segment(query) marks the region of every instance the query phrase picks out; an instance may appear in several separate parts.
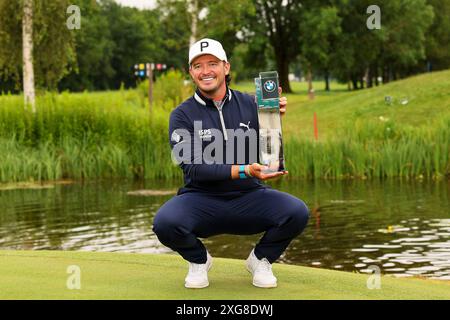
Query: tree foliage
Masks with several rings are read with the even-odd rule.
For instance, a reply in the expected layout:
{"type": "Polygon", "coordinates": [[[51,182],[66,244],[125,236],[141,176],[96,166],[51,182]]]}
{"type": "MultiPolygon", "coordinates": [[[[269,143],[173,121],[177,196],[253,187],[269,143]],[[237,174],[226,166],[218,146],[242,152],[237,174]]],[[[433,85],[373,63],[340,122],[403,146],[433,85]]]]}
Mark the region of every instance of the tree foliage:
{"type": "MultiPolygon", "coordinates": [[[[129,87],[137,85],[132,67],[137,63],[153,62],[165,64],[169,67],[186,71],[191,30],[195,30],[197,40],[204,37],[215,38],[222,43],[232,64],[232,74],[237,74],[240,79],[256,77],[258,71],[277,70],[280,76],[280,83],[286,93],[290,91],[288,76],[291,71],[301,69],[304,75],[310,70],[315,77],[333,77],[352,84],[354,89],[369,86],[381,76],[387,82],[429,69],[438,70],[450,67],[450,2],[437,0],[378,0],[377,4],[381,10],[381,29],[369,30],[365,24],[370,15],[365,11],[374,2],[367,0],[159,0],[154,10],[141,10],[122,6],[113,0],[79,0],[75,3],[81,8],[81,30],[70,30],[66,27],[68,0],[33,0],[35,5],[33,28],[35,79],[39,87],[75,91],[116,89],[123,85],[129,87]],[[193,19],[192,6],[196,2],[196,28],[192,28],[193,19]]],[[[0,92],[15,85],[20,88],[22,73],[22,1],[0,0],[0,92]]]]}
{"type": "MultiPolygon", "coordinates": [[[[67,0],[61,0],[57,1],[49,0],[34,0],[33,25],[33,40],[34,46],[33,59],[37,85],[48,88],[55,88],[57,84],[63,76],[76,66],[76,59],[74,35],[73,30],[69,30],[66,25],[67,17],[66,12],[71,3],[67,0]]],[[[21,78],[22,62],[22,28],[23,0],[14,1],[4,0],[0,0],[0,73],[3,77],[12,78],[17,81],[21,78]]]]}
{"type": "Polygon", "coordinates": [[[305,70],[310,73],[314,70],[324,73],[327,81],[326,88],[329,89],[328,77],[332,68],[333,50],[338,38],[341,34],[341,19],[338,15],[338,8],[333,6],[324,6],[312,9],[304,14],[304,19],[300,22],[302,31],[300,35],[301,39],[301,50],[300,59],[305,70]]]}
{"type": "MultiPolygon", "coordinates": [[[[197,19],[197,33],[194,38],[198,40],[205,37],[215,39],[221,42],[226,52],[229,59],[231,58],[235,47],[239,44],[240,40],[237,35],[245,25],[247,20],[254,12],[254,8],[250,0],[197,0],[197,19]]],[[[177,60],[176,65],[187,70],[187,65],[190,33],[192,20],[189,4],[191,0],[165,0],[158,1],[162,19],[161,22],[164,26],[163,31],[166,39],[165,48],[169,51],[173,52],[172,58],[177,60]]]]}
{"type": "Polygon", "coordinates": [[[431,31],[426,34],[426,60],[431,64],[430,67],[434,70],[440,70],[450,68],[450,1],[434,0],[428,0],[427,3],[433,7],[434,15],[433,23],[429,29],[431,31]]]}
{"type": "Polygon", "coordinates": [[[134,75],[134,65],[140,63],[164,63],[162,26],[159,22],[157,12],[148,10],[139,10],[135,8],[123,7],[111,0],[104,0],[98,3],[90,0],[85,0],[80,2],[82,14],[82,28],[78,31],[76,39],[76,47],[79,68],[64,79],[60,85],[61,89],[69,88],[73,90],[98,89],[118,89],[122,84],[127,87],[136,86],[136,79],[134,75]]]}
{"type": "Polygon", "coordinates": [[[300,53],[300,37],[298,36],[300,32],[300,22],[305,11],[305,5],[308,5],[314,1],[307,1],[303,2],[292,0],[253,0],[256,10],[256,19],[250,24],[253,32],[257,36],[266,38],[273,50],[277,69],[279,73],[280,80],[280,84],[285,92],[291,92],[288,78],[289,66],[300,53]]]}

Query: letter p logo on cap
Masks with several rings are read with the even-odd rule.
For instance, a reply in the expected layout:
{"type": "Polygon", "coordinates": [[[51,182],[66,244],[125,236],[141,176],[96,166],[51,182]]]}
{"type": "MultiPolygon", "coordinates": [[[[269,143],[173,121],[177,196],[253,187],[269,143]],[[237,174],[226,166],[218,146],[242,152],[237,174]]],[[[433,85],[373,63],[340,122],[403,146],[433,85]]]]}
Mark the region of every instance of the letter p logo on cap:
{"type": "Polygon", "coordinates": [[[200,51],[203,52],[203,49],[209,47],[209,43],[207,41],[204,41],[200,42],[200,51]]]}
{"type": "Polygon", "coordinates": [[[226,54],[220,42],[212,39],[205,38],[198,41],[191,46],[189,52],[189,66],[194,59],[201,55],[210,54],[214,56],[223,61],[228,61],[226,54]]]}

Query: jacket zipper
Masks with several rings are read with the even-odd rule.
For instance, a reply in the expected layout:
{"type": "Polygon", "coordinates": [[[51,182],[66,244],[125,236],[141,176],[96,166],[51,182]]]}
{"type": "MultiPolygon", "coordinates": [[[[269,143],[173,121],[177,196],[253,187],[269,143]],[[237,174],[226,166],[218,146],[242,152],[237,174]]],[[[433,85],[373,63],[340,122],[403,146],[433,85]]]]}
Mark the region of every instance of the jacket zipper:
{"type": "Polygon", "coordinates": [[[222,110],[223,106],[225,102],[225,100],[219,105],[221,106],[217,106],[217,110],[218,108],[221,123],[224,136],[225,141],[229,140],[228,139],[227,133],[224,121],[222,110]]]}

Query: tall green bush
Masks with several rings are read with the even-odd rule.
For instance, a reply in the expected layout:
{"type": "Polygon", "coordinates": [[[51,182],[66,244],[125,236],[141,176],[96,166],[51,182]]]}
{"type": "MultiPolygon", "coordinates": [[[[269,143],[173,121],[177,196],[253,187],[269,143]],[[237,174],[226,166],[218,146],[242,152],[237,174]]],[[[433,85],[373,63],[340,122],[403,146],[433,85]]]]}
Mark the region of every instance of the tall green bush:
{"type": "MultiPolygon", "coordinates": [[[[178,105],[193,94],[193,87],[192,82],[185,80],[184,74],[177,70],[170,70],[158,77],[154,83],[153,94],[153,100],[156,105],[164,109],[169,110],[173,109],[173,107],[178,105]]],[[[139,84],[138,89],[142,97],[148,100],[149,82],[150,81],[146,80],[139,84]]]]}

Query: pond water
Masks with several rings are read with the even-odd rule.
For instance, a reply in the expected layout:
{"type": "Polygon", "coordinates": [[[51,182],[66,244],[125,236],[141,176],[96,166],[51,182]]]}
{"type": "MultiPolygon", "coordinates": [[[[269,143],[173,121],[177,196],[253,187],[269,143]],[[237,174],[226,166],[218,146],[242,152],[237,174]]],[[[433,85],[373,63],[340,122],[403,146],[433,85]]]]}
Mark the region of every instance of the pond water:
{"type": "MultiPolygon", "coordinates": [[[[290,193],[304,200],[311,210],[311,218],[303,234],[294,240],[278,262],[314,267],[368,273],[376,265],[382,273],[400,277],[418,276],[444,280],[450,280],[450,181],[431,182],[421,181],[316,181],[292,180],[272,183],[273,187],[290,193]]],[[[127,192],[144,189],[161,190],[176,190],[180,183],[148,181],[136,182],[110,181],[56,185],[42,189],[22,189],[0,190],[0,249],[33,250],[71,250],[150,253],[167,253],[172,252],[160,244],[152,231],[152,220],[158,208],[173,195],[132,195],[127,192]]],[[[212,255],[218,257],[245,259],[260,235],[247,236],[222,235],[203,240],[212,255]]]]}

